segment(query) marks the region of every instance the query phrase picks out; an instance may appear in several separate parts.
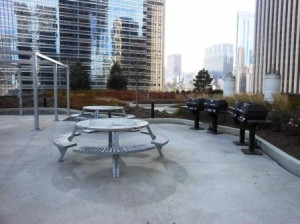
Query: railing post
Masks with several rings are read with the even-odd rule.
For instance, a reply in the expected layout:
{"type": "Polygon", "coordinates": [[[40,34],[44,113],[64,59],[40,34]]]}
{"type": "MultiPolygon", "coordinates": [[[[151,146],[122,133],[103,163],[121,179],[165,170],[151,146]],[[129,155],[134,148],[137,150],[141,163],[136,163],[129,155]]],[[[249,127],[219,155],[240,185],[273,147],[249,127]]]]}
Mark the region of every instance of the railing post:
{"type": "Polygon", "coordinates": [[[54,120],[57,121],[58,121],[58,101],[57,90],[58,92],[57,83],[57,65],[55,62],[54,67],[54,112],[55,116],[54,120]]]}
{"type": "Polygon", "coordinates": [[[67,115],[70,116],[70,75],[69,68],[67,68],[67,115]]]}
{"type": "Polygon", "coordinates": [[[154,102],[152,100],[151,105],[151,118],[154,118],[154,102]]]}
{"type": "Polygon", "coordinates": [[[35,50],[32,55],[32,72],[33,86],[33,90],[34,108],[34,129],[36,130],[40,130],[39,127],[39,119],[38,102],[38,88],[37,71],[37,56],[35,50]]]}
{"type": "Polygon", "coordinates": [[[18,85],[19,89],[18,87],[19,91],[18,93],[19,103],[19,115],[22,116],[23,114],[23,100],[22,85],[22,78],[21,71],[20,67],[18,67],[17,76],[18,74],[19,87],[18,85]]]}

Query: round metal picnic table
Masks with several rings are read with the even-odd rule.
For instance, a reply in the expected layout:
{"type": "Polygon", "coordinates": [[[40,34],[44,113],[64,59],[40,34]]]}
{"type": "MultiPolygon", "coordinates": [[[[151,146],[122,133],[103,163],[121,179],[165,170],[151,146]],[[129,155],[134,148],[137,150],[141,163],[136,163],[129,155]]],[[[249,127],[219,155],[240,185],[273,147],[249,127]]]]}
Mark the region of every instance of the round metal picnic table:
{"type": "MultiPolygon", "coordinates": [[[[143,128],[145,127],[149,130],[152,131],[151,130],[147,121],[137,119],[115,118],[105,118],[101,119],[93,119],[77,122],[75,128],[92,130],[94,131],[109,132],[108,144],[108,148],[119,148],[119,136],[118,132],[123,131],[130,131],[143,128]]],[[[117,153],[112,155],[113,163],[113,176],[115,177],[119,177],[119,154],[117,153]]]]}
{"type": "Polygon", "coordinates": [[[138,119],[117,118],[103,118],[101,119],[93,119],[81,121],[76,123],[76,127],[78,128],[91,130],[100,131],[116,132],[121,131],[128,131],[145,127],[149,125],[150,124],[146,121],[138,119]]]}
{"type": "Polygon", "coordinates": [[[122,112],[120,113],[124,115],[125,118],[126,114],[124,108],[125,107],[117,106],[84,106],[83,109],[82,114],[84,114],[86,112],[94,112],[94,118],[99,118],[99,115],[101,112],[108,113],[108,117],[111,118],[112,114],[112,112],[122,112]]]}

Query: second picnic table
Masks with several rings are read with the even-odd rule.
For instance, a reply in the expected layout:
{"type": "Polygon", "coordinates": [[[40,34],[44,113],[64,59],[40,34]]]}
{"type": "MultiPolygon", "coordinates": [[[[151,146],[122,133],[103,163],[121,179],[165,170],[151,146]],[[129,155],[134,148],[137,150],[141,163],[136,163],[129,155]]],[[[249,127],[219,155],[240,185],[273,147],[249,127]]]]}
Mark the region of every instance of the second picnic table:
{"type": "Polygon", "coordinates": [[[124,107],[118,106],[84,106],[83,109],[82,114],[83,114],[87,112],[93,112],[94,114],[94,118],[99,118],[99,114],[102,113],[107,113],[109,118],[113,117],[112,116],[112,113],[117,112],[123,117],[126,117],[126,113],[125,112],[124,107]]]}

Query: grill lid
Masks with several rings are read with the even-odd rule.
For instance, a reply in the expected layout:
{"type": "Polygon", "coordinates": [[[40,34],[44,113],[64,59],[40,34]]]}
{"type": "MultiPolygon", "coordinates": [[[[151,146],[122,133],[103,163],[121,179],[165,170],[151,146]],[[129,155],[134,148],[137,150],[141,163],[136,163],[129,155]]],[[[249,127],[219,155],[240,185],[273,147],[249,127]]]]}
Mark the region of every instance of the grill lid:
{"type": "Polygon", "coordinates": [[[204,103],[206,99],[198,98],[190,98],[192,99],[188,99],[188,102],[187,100],[186,104],[189,110],[204,110],[204,103]]]}
{"type": "Polygon", "coordinates": [[[228,107],[228,104],[226,100],[209,99],[207,99],[204,104],[205,109],[204,110],[204,111],[209,112],[216,113],[222,111],[226,111],[228,107]]]}
{"type": "Polygon", "coordinates": [[[236,109],[240,112],[240,116],[239,116],[241,121],[248,120],[265,120],[268,114],[268,112],[266,108],[261,104],[253,103],[243,103],[240,109],[236,109]]]}

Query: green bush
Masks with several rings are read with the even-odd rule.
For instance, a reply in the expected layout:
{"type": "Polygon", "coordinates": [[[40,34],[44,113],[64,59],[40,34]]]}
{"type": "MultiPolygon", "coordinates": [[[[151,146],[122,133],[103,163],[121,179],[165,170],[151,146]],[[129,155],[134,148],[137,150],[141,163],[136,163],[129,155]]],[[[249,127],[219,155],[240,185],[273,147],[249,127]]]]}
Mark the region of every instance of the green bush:
{"type": "Polygon", "coordinates": [[[269,112],[268,115],[267,119],[271,120],[273,123],[272,125],[275,129],[275,131],[281,131],[282,129],[283,124],[288,123],[292,115],[292,112],[288,111],[280,110],[273,110],[269,112]]]}
{"type": "Polygon", "coordinates": [[[298,136],[300,136],[300,112],[298,111],[290,118],[288,122],[283,124],[282,127],[282,131],[289,135],[298,136]]]}
{"type": "Polygon", "coordinates": [[[300,95],[298,94],[291,94],[288,96],[291,107],[292,110],[296,110],[296,109],[300,108],[300,95]]]}

